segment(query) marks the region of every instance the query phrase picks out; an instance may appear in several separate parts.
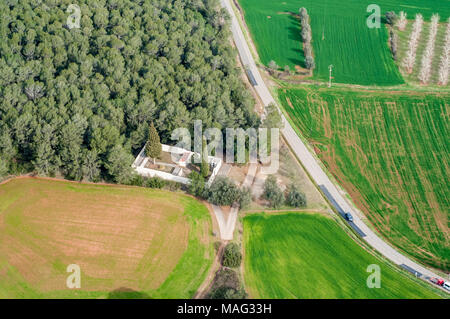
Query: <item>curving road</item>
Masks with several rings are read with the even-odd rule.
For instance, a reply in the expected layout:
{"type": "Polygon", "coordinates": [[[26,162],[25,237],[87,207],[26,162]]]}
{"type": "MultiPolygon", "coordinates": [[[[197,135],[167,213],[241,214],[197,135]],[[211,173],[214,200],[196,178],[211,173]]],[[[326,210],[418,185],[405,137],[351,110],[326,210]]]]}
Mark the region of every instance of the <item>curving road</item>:
{"type": "MultiPolygon", "coordinates": [[[[282,133],[285,139],[314,181],[324,193],[339,213],[343,214],[348,211],[353,215],[354,221],[350,224],[361,237],[366,242],[389,260],[419,277],[425,279],[428,277],[441,277],[428,269],[418,264],[400,253],[381,238],[364,223],[361,218],[362,214],[355,206],[347,201],[343,192],[338,190],[338,188],[331,180],[319,164],[318,160],[314,157],[286,119],[284,115],[282,115],[284,126],[282,133]]],[[[265,84],[257,67],[231,4],[229,0],[221,0],[221,4],[228,12],[231,17],[231,27],[234,41],[239,53],[243,65],[253,74],[256,84],[254,87],[265,106],[273,103],[277,105],[269,90],[265,84]]]]}

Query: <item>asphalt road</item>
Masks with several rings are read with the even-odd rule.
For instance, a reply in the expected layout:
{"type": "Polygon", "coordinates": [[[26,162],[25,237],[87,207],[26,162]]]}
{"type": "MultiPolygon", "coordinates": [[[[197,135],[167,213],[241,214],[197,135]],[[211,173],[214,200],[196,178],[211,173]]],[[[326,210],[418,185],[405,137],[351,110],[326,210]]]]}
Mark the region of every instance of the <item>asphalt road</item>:
{"type": "MultiPolygon", "coordinates": [[[[355,206],[346,200],[345,195],[343,191],[339,191],[337,186],[332,182],[319,163],[296,133],[286,118],[282,115],[284,126],[282,133],[287,142],[315,183],[322,189],[327,191],[326,195],[330,201],[340,213],[350,212],[353,216],[353,224],[358,228],[361,233],[357,232],[366,236],[360,237],[381,254],[394,263],[406,269],[410,269],[410,272],[416,272],[426,277],[441,277],[430,270],[418,264],[400,253],[381,238],[364,223],[361,218],[363,215],[355,206]]],[[[251,53],[234,11],[229,0],[221,0],[221,4],[229,13],[231,17],[231,25],[234,41],[239,53],[242,62],[246,69],[250,70],[253,75],[256,82],[255,89],[265,106],[267,106],[271,103],[277,104],[263,80],[251,53]]]]}
{"type": "MultiPolygon", "coordinates": [[[[237,220],[239,208],[239,205],[235,203],[231,207],[227,218],[226,219],[221,207],[216,205],[211,205],[217,220],[220,232],[220,236],[222,240],[233,240],[234,232],[237,220]]],[[[247,187],[251,187],[255,178],[256,173],[258,166],[255,164],[251,164],[245,179],[242,183],[241,188],[247,187]]],[[[224,164],[218,174],[220,176],[226,176],[229,174],[231,166],[224,164]]]]}

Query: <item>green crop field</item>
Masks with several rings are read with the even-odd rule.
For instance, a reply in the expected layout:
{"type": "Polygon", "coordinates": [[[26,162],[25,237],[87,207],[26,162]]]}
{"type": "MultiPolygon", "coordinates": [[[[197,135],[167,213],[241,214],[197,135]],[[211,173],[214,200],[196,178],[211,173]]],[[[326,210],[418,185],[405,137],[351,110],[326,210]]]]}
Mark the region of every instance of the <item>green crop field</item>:
{"type": "Polygon", "coordinates": [[[213,253],[210,216],[206,207],[196,200],[181,194],[131,187],[97,185],[38,179],[16,179],[0,185],[0,298],[191,298],[206,277],[213,260],[213,253]],[[70,274],[65,271],[70,264],[77,264],[81,271],[81,289],[67,289],[66,281],[70,274]]]}
{"type": "MultiPolygon", "coordinates": [[[[266,65],[273,59],[281,67],[288,65],[293,69],[296,65],[303,66],[304,59],[302,49],[299,19],[292,14],[297,14],[300,7],[305,7],[310,14],[313,37],[313,45],[316,62],[314,77],[321,80],[327,80],[329,75],[328,66],[334,65],[333,77],[335,82],[368,85],[391,85],[402,84],[403,80],[393,60],[387,43],[388,39],[387,31],[385,27],[369,29],[366,24],[366,20],[369,14],[366,7],[374,2],[369,0],[346,0],[342,1],[326,0],[237,0],[244,12],[246,22],[249,28],[259,54],[261,62],[266,65]]],[[[381,0],[375,3],[380,6],[382,14],[390,10],[407,12],[410,17],[419,12],[428,18],[435,12],[440,13],[443,22],[450,14],[450,6],[448,1],[442,0],[415,0],[407,1],[381,0]]]]}
{"type": "Polygon", "coordinates": [[[391,266],[371,255],[351,239],[332,219],[316,214],[294,213],[260,214],[247,215],[244,220],[245,258],[244,262],[246,287],[252,297],[259,298],[350,298],[438,298],[425,283],[419,283],[409,279],[391,266]],[[380,265],[381,277],[380,288],[368,288],[367,283],[368,276],[367,267],[374,264],[380,265]]]}
{"type": "Polygon", "coordinates": [[[449,95],[391,92],[376,92],[329,89],[297,89],[279,89],[279,97],[290,120],[301,133],[314,147],[317,154],[327,168],[347,191],[359,208],[363,210],[377,230],[394,245],[426,264],[448,271],[450,267],[449,217],[450,207],[450,191],[448,182],[450,161],[449,120],[449,95]]]}

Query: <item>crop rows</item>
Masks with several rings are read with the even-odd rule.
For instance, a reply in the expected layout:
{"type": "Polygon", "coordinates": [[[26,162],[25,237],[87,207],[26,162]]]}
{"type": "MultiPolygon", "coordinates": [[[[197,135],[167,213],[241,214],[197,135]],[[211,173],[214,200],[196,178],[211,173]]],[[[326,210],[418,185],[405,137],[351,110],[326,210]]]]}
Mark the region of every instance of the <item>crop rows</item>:
{"type": "Polygon", "coordinates": [[[378,230],[395,245],[426,263],[445,269],[450,267],[449,231],[447,226],[450,192],[447,180],[450,163],[449,149],[450,143],[447,138],[449,134],[449,112],[448,97],[398,95],[368,94],[349,92],[312,91],[301,89],[279,90],[281,101],[286,101],[285,108],[293,122],[315,147],[321,159],[336,178],[350,194],[355,202],[365,213],[378,230]]]}

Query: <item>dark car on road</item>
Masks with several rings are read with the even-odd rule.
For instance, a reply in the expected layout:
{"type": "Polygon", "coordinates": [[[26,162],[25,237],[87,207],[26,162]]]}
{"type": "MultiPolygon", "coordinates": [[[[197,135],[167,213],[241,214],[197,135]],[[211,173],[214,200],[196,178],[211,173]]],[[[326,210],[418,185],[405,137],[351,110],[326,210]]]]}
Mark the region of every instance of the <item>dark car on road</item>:
{"type": "Polygon", "coordinates": [[[353,216],[349,213],[345,213],[345,219],[350,222],[353,222],[353,216]]]}

